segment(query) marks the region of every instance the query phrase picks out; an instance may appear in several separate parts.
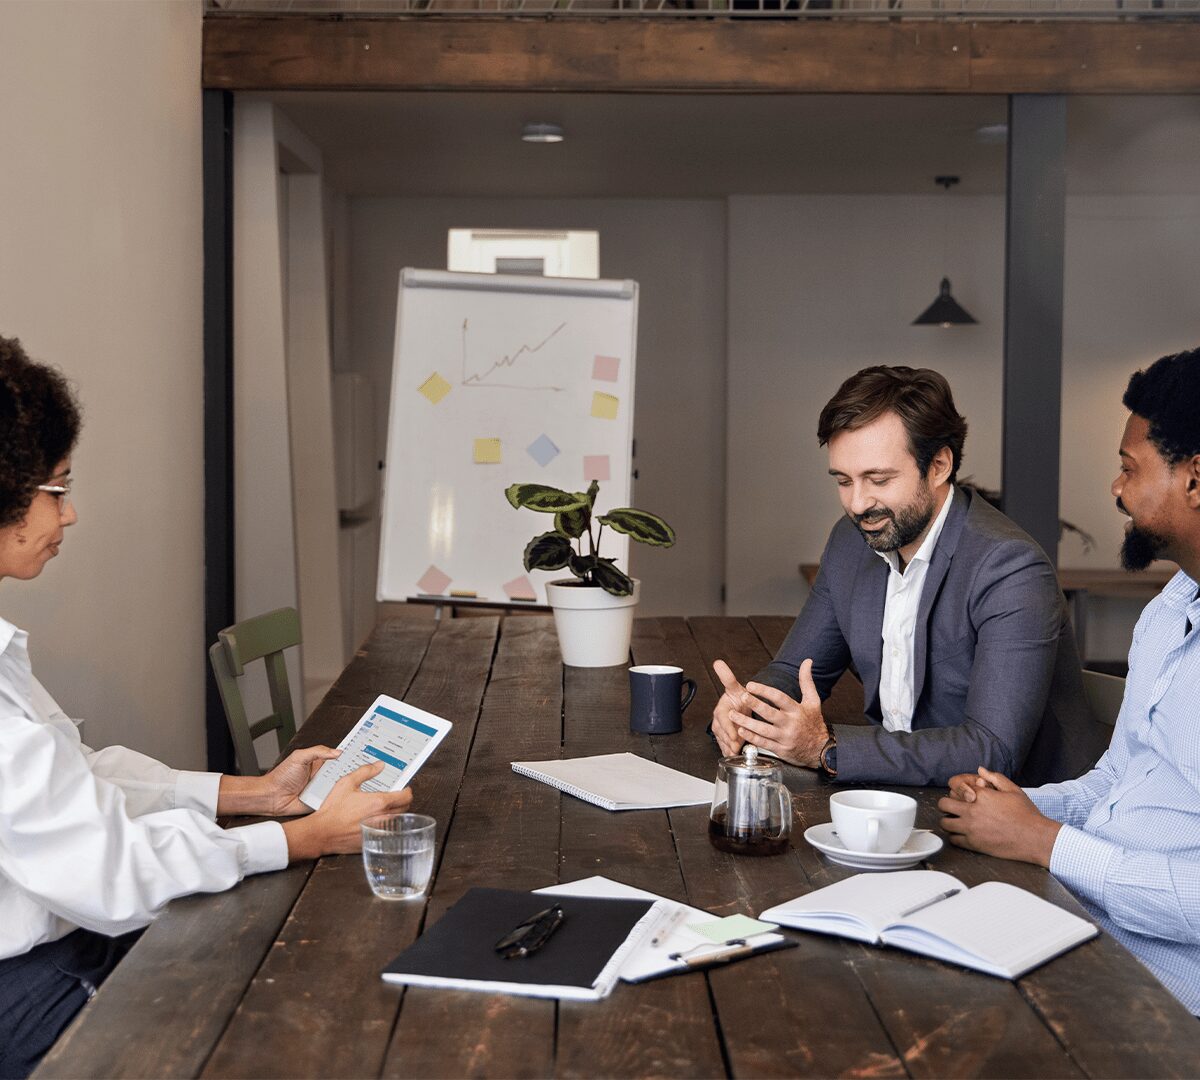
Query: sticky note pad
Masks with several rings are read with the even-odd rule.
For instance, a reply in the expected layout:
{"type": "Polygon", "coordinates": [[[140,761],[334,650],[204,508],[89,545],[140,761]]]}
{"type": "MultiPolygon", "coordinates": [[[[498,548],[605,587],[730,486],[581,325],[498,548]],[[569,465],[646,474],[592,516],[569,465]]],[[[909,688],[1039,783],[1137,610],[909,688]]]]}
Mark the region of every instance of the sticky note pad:
{"type": "Polygon", "coordinates": [[[617,418],[619,402],[617,397],[603,392],[595,391],[593,395],[591,410],[591,416],[602,419],[613,420],[617,418]]]}
{"type": "Polygon", "coordinates": [[[734,915],[704,923],[687,924],[687,929],[718,944],[751,936],[776,929],[776,925],[759,921],[741,914],[734,915]]]}
{"type": "Polygon", "coordinates": [[[474,464],[501,464],[501,440],[497,438],[475,438],[474,443],[474,464]]]}
{"type": "Polygon", "coordinates": [[[620,359],[615,357],[596,355],[594,359],[592,379],[599,381],[616,382],[618,378],[620,359]]]}
{"type": "Polygon", "coordinates": [[[583,460],[584,481],[589,483],[591,480],[604,481],[610,480],[610,461],[608,455],[586,455],[583,460]]]}
{"type": "Polygon", "coordinates": [[[531,444],[526,448],[526,452],[539,466],[544,467],[560,453],[559,449],[547,435],[543,433],[531,444]]]}
{"type": "Polygon", "coordinates": [[[503,589],[510,600],[523,600],[532,601],[536,600],[536,593],[527,576],[522,575],[504,584],[503,589]]]}
{"type": "Polygon", "coordinates": [[[443,593],[451,581],[451,577],[432,564],[417,582],[419,592],[428,595],[439,595],[443,593]]]}
{"type": "Polygon", "coordinates": [[[440,374],[435,371],[418,388],[419,392],[429,400],[431,404],[437,405],[452,389],[451,385],[440,374]]]}

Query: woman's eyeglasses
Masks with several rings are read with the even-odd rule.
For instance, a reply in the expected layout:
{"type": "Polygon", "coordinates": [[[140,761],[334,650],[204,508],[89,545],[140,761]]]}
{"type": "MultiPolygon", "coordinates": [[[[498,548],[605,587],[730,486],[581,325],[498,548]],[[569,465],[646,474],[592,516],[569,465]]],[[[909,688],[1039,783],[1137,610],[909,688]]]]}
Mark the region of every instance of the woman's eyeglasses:
{"type": "Polygon", "coordinates": [[[48,493],[55,496],[59,513],[64,514],[70,502],[73,479],[68,479],[59,484],[53,484],[37,485],[36,490],[48,493]]]}

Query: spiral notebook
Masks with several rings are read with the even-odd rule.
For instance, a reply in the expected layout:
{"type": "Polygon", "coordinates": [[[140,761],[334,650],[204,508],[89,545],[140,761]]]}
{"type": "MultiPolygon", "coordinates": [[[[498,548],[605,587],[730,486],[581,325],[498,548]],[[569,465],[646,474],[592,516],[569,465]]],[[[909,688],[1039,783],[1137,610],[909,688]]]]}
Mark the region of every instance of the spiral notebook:
{"type": "Polygon", "coordinates": [[[578,758],[510,763],[514,772],[550,785],[566,793],[611,811],[641,809],[657,809],[710,803],[713,797],[714,783],[665,767],[630,752],[578,758]]]}

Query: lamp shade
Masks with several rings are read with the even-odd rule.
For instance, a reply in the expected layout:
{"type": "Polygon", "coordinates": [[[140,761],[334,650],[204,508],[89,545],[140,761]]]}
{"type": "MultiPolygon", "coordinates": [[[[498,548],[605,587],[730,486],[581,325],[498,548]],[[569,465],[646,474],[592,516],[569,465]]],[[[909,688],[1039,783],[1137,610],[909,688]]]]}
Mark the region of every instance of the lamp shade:
{"type": "Polygon", "coordinates": [[[912,325],[935,325],[945,327],[960,325],[976,324],[977,322],[952,296],[949,278],[943,278],[940,284],[939,294],[935,301],[913,321],[912,325]]]}

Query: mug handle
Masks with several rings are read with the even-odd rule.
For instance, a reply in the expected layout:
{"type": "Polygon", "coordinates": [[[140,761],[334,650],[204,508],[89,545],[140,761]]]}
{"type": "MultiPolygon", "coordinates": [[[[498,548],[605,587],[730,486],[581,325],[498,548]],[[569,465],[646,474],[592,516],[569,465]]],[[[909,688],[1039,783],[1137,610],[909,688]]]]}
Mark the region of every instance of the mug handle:
{"type": "Polygon", "coordinates": [[[868,819],[867,828],[867,852],[875,853],[878,845],[879,827],[880,823],[878,818],[873,817],[868,819]]]}
{"type": "Polygon", "coordinates": [[[683,677],[682,684],[688,689],[682,700],[680,707],[680,713],[683,713],[694,697],[697,691],[697,682],[691,678],[683,677]]]}

